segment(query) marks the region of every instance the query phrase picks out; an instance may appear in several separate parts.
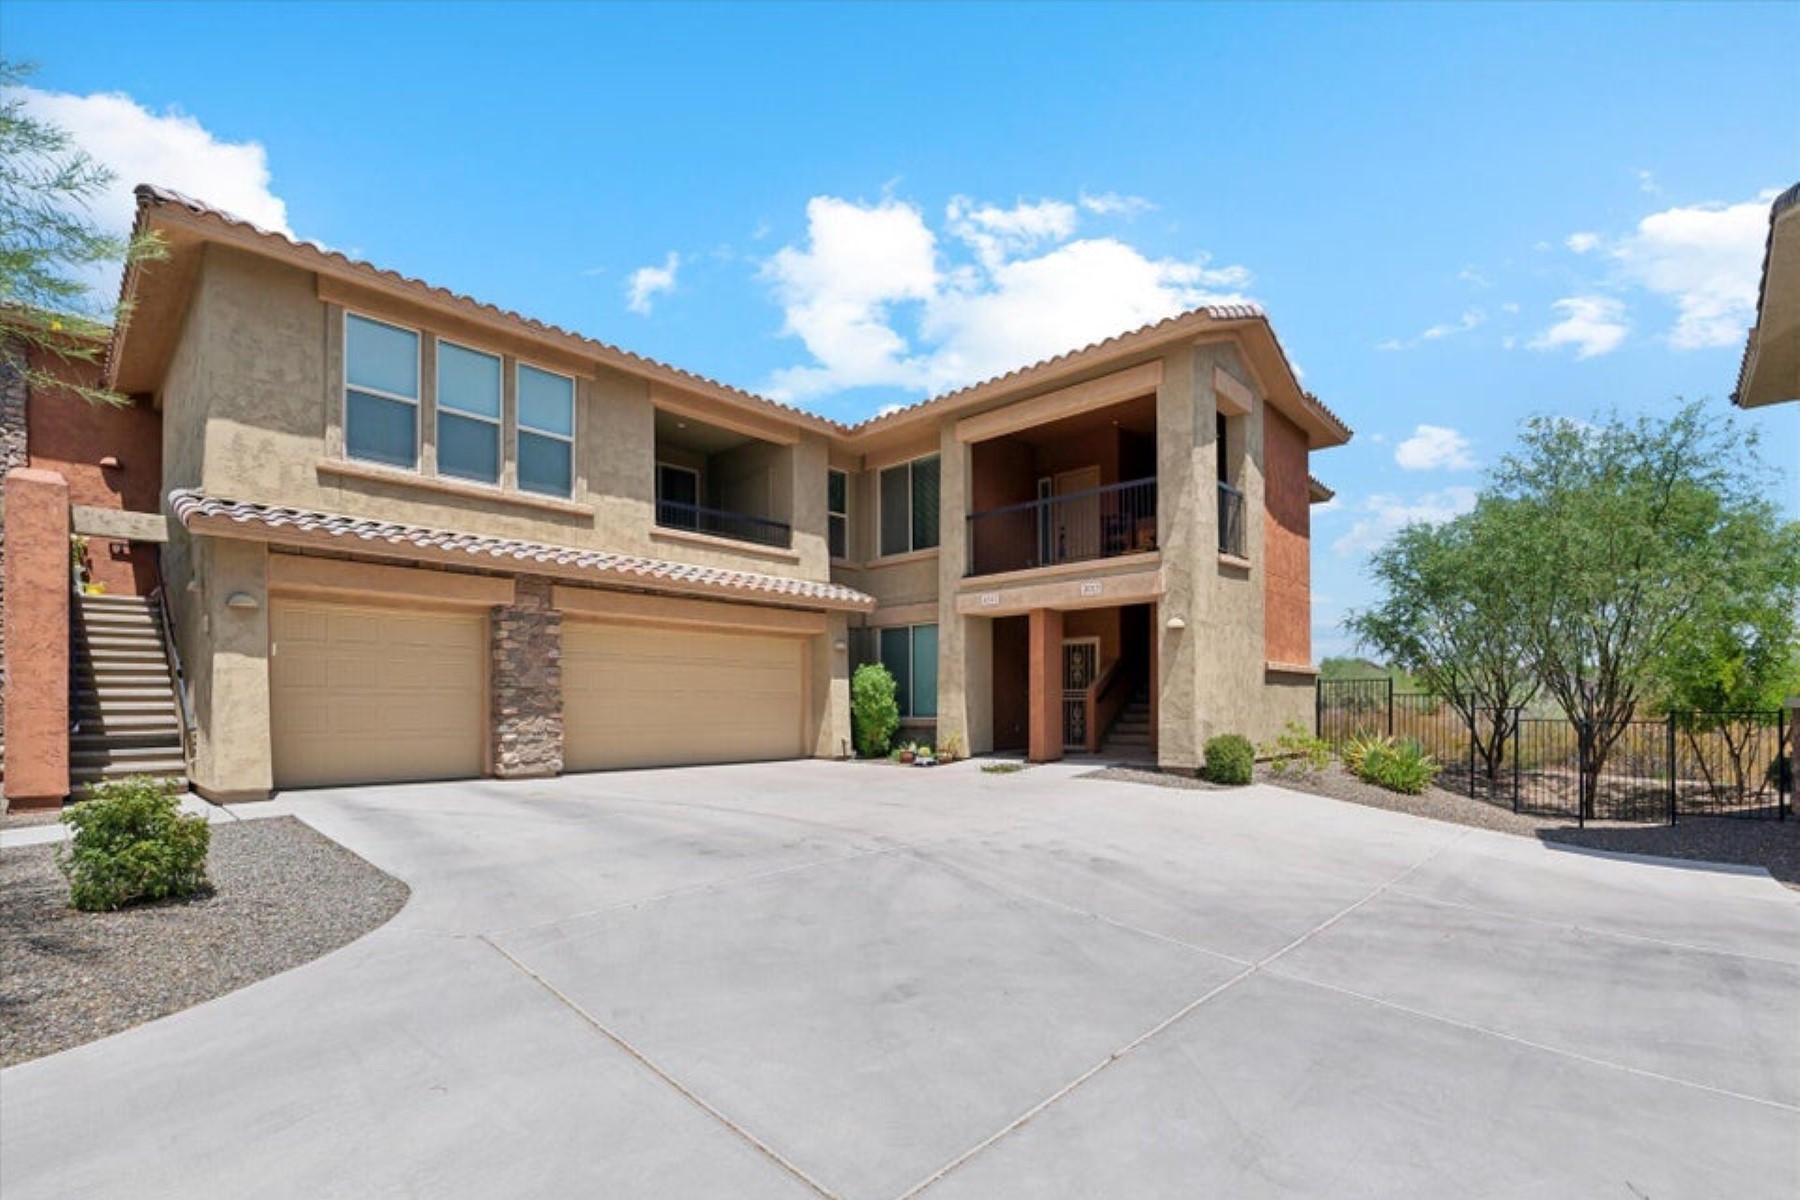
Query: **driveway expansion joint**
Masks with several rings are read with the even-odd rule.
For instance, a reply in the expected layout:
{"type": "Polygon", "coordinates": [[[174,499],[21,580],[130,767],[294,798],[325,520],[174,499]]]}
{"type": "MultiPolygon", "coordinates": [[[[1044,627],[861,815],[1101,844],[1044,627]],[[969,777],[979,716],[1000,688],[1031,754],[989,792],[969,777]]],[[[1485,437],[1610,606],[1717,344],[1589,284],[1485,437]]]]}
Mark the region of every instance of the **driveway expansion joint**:
{"type": "MultiPolygon", "coordinates": [[[[1435,858],[1462,841],[1470,831],[1465,830],[1436,845],[1390,879],[1266,957],[1256,961],[1193,1000],[1032,1106],[1018,1117],[897,1196],[894,1200],[911,1200],[943,1180],[994,1145],[1012,1135],[1110,1067],[1136,1051],[1214,999],[1256,975],[1287,954],[1401,884],[1435,858]]],[[[1089,916],[1107,920],[1099,914],[1088,912],[1089,916]]],[[[1175,939],[1161,939],[1181,945],[1175,939]]]]}
{"type": "Polygon", "coordinates": [[[621,1035],[607,1026],[542,975],[484,934],[481,939],[515,968],[527,976],[594,1030],[610,1041],[685,1099],[697,1107],[782,1170],[826,1200],[845,1200],[839,1194],[830,1190],[749,1130],[736,1122],[685,1085],[621,1035]]]}

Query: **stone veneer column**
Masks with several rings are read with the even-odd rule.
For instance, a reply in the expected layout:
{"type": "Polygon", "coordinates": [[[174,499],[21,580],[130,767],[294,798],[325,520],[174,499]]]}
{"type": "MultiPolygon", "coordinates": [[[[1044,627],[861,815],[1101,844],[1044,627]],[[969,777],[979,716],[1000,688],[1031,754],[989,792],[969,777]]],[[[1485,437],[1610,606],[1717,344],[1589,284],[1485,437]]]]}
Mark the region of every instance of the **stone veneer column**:
{"type": "Polygon", "coordinates": [[[514,605],[494,608],[490,625],[490,724],[492,773],[498,778],[526,778],[558,775],[563,769],[563,703],[561,670],[562,614],[552,607],[552,584],[548,579],[521,576],[516,582],[514,605]]]}

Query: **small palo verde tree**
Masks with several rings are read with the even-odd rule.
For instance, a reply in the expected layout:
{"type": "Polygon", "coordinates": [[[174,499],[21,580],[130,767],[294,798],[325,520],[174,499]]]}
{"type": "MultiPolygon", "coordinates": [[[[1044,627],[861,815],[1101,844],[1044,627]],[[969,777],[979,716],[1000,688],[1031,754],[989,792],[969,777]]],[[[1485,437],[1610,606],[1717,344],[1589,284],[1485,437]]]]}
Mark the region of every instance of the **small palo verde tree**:
{"type": "Polygon", "coordinates": [[[854,736],[858,755],[867,758],[879,758],[887,753],[892,736],[899,726],[900,720],[895,679],[884,665],[877,663],[866,663],[856,669],[851,680],[851,704],[854,736]]]}
{"type": "Polygon", "coordinates": [[[126,266],[162,257],[167,252],[155,235],[126,235],[106,230],[92,217],[91,204],[115,180],[111,171],[77,147],[67,132],[28,113],[22,89],[32,68],[0,59],[0,361],[32,387],[81,396],[89,401],[123,405],[130,400],[117,392],[72,381],[55,364],[96,363],[106,350],[109,326],[122,326],[130,314],[120,306],[96,297],[90,287],[94,269],[118,264],[126,266]]]}
{"type": "MultiPolygon", "coordinates": [[[[1527,421],[1519,449],[1502,460],[1482,501],[1493,524],[1495,555],[1505,565],[1509,602],[1531,672],[1577,727],[1584,742],[1582,796],[1589,812],[1604,763],[1642,704],[1658,700],[1659,679],[1693,639],[1733,627],[1728,614],[1769,604],[1793,606],[1797,590],[1782,562],[1793,563],[1794,528],[1779,517],[1752,436],[1742,433],[1732,421],[1691,402],[1669,417],[1609,418],[1596,425],[1546,417],[1527,421]]],[[[1727,646],[1739,645],[1738,632],[1723,634],[1727,646]]]]}
{"type": "Polygon", "coordinates": [[[1352,613],[1346,624],[1360,641],[1412,675],[1422,687],[1447,703],[1467,726],[1483,771],[1493,780],[1505,764],[1508,742],[1517,735],[1515,714],[1539,693],[1524,642],[1525,628],[1515,619],[1516,565],[1502,559],[1505,515],[1490,504],[1478,504],[1476,510],[1440,525],[1414,524],[1403,529],[1372,557],[1369,570],[1381,592],[1374,607],[1352,613]]]}

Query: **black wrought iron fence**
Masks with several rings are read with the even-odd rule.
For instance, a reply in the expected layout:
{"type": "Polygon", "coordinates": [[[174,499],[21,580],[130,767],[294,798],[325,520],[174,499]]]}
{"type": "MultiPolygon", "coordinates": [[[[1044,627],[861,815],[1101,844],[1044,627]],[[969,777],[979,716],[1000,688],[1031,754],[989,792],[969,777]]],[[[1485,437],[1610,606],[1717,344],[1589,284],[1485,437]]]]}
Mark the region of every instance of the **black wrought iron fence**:
{"type": "Polygon", "coordinates": [[[1473,798],[1534,815],[1627,822],[1676,821],[1682,816],[1728,816],[1784,820],[1791,807],[1793,784],[1787,714],[1782,710],[1722,713],[1680,712],[1628,721],[1609,729],[1592,728],[1562,716],[1529,715],[1524,709],[1462,708],[1428,692],[1396,691],[1390,678],[1320,681],[1317,694],[1316,734],[1338,750],[1353,737],[1372,734],[1414,740],[1443,766],[1438,785],[1473,798]]]}

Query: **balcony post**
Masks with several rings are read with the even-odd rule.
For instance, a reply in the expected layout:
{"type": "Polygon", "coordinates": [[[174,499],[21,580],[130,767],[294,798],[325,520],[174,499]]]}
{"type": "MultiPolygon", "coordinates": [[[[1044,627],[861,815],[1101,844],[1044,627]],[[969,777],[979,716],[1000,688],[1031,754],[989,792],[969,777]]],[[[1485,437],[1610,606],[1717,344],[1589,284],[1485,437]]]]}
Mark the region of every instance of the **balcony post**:
{"type": "Polygon", "coordinates": [[[1062,705],[1062,663],[1063,613],[1052,609],[1033,609],[1029,614],[1028,685],[1029,689],[1028,754],[1032,762],[1046,762],[1061,759],[1063,752],[1062,705]]]}

